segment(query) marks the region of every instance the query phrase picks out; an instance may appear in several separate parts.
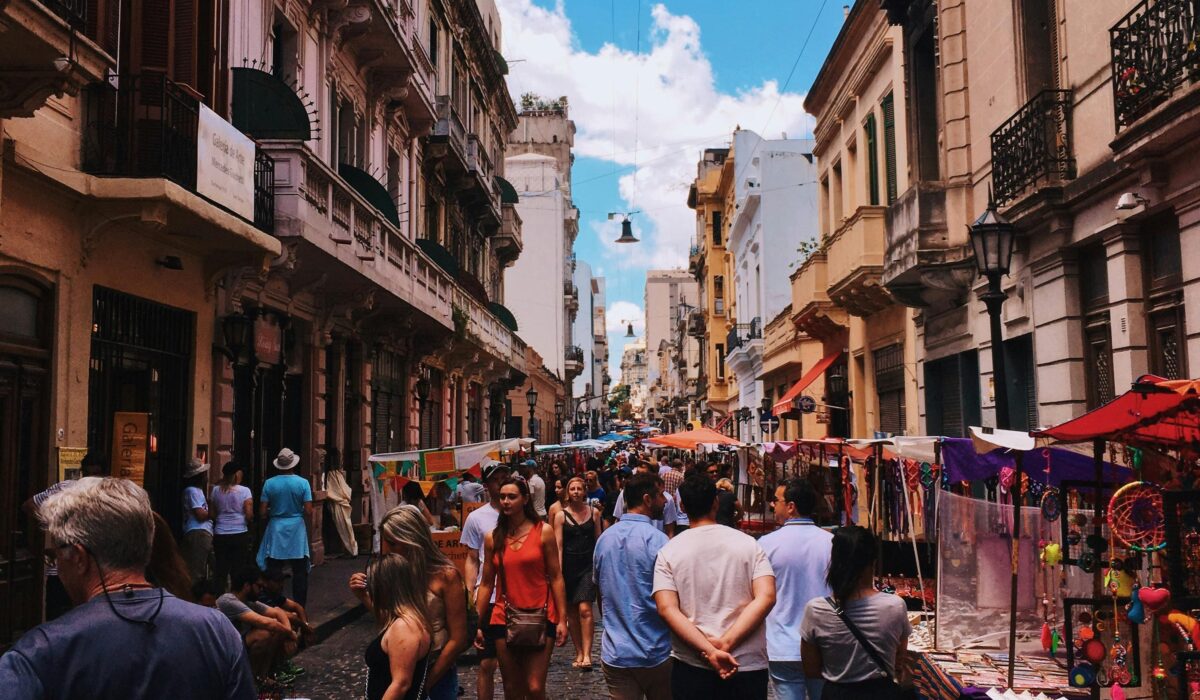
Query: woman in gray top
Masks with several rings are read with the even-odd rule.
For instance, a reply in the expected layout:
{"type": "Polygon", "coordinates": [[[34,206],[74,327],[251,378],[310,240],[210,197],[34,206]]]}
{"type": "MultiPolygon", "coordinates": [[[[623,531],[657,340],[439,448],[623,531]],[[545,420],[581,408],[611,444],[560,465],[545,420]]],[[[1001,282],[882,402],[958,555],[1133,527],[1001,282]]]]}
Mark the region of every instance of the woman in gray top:
{"type": "Polygon", "coordinates": [[[806,676],[813,679],[822,678],[826,681],[820,700],[840,700],[854,698],[885,700],[899,696],[896,681],[911,630],[904,601],[897,596],[878,592],[874,587],[874,572],[879,550],[879,542],[873,533],[863,527],[849,526],[836,531],[833,538],[827,582],[833,593],[832,598],[815,598],[808,602],[801,626],[801,659],[806,676]],[[862,641],[851,631],[851,625],[859,631],[862,641]],[[863,641],[871,646],[873,654],[864,648],[863,641]]]}

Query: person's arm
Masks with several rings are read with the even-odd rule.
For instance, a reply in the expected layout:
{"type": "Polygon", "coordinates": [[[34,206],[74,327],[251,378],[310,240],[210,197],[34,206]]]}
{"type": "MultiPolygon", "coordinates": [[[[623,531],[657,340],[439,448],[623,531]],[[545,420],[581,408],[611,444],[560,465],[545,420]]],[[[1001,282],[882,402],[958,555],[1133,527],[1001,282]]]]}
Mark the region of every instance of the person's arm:
{"type": "Polygon", "coordinates": [[[419,656],[422,636],[419,628],[404,617],[394,622],[385,633],[381,643],[388,656],[391,682],[383,695],[383,700],[403,700],[413,682],[413,673],[419,656]]]}
{"type": "Polygon", "coordinates": [[[432,529],[437,526],[434,517],[432,513],[425,503],[425,498],[418,501],[419,511],[432,529]]]}
{"type": "Polygon", "coordinates": [[[427,688],[434,686],[453,668],[459,655],[468,647],[466,601],[463,595],[463,581],[457,570],[452,568],[447,570],[440,595],[442,599],[446,620],[446,628],[449,634],[448,640],[430,669],[426,683],[427,688]]]}
{"type": "Polygon", "coordinates": [[[269,499],[265,491],[264,492],[260,500],[260,519],[265,522],[269,519],[270,505],[269,499]]]}
{"type": "Polygon", "coordinates": [[[211,517],[208,505],[204,499],[204,492],[197,487],[194,491],[188,490],[189,509],[197,522],[207,522],[211,517]]]}
{"type": "Polygon", "coordinates": [[[242,508],[243,515],[247,524],[251,523],[253,520],[253,501],[252,496],[249,496],[243,501],[242,508]]]}
{"type": "Polygon", "coordinates": [[[897,682],[903,684],[907,684],[909,680],[909,670],[906,661],[909,637],[906,635],[900,639],[897,648],[894,666],[894,677],[897,682]]]}
{"type": "Polygon", "coordinates": [[[659,590],[654,593],[654,599],[660,615],[674,634],[702,655],[719,675],[723,679],[727,679],[737,671],[738,663],[729,652],[717,648],[703,632],[680,610],[678,594],[675,590],[659,590]]]}
{"type": "Polygon", "coordinates": [[[591,512],[594,528],[594,534],[596,539],[598,539],[602,531],[600,519],[600,514],[599,509],[592,507],[591,512]]]}
{"type": "Polygon", "coordinates": [[[774,576],[760,576],[752,580],[752,601],[744,607],[732,625],[720,637],[721,645],[726,651],[737,647],[750,634],[759,627],[775,604],[776,594],[774,576]]]}
{"type": "Polygon", "coordinates": [[[740,523],[744,514],[744,512],[740,501],[735,499],[734,502],[734,517],[735,523],[740,523]]]}
{"type": "Polygon", "coordinates": [[[460,543],[466,546],[468,551],[465,563],[465,583],[468,595],[468,601],[474,605],[476,590],[476,586],[479,579],[480,558],[479,554],[484,542],[477,538],[477,530],[474,526],[474,522],[469,515],[463,521],[463,529],[459,539],[460,543]]]}
{"type": "Polygon", "coordinates": [[[483,649],[483,629],[490,623],[485,618],[490,601],[496,577],[495,567],[493,563],[493,534],[489,532],[484,539],[484,556],[482,576],[475,590],[474,602],[479,621],[479,625],[476,636],[475,647],[483,649]]]}
{"type": "Polygon", "coordinates": [[[367,589],[367,581],[366,574],[362,572],[358,572],[351,575],[348,585],[353,595],[366,607],[369,612],[374,610],[371,599],[367,589]]]}
{"type": "Polygon", "coordinates": [[[559,565],[561,570],[563,558],[563,538],[564,512],[561,508],[553,515],[553,535],[555,539],[559,565]]]}
{"type": "Polygon", "coordinates": [[[546,572],[551,588],[559,618],[556,630],[556,646],[564,646],[568,636],[567,617],[566,613],[567,609],[565,586],[559,563],[559,553],[556,539],[554,533],[543,527],[542,532],[542,544],[543,556],[546,572]]]}
{"type": "Polygon", "coordinates": [[[269,632],[286,635],[292,635],[292,630],[290,624],[286,619],[285,613],[282,620],[270,614],[270,609],[268,609],[267,614],[262,614],[249,610],[237,616],[236,621],[247,624],[256,629],[261,629],[269,632]]]}
{"type": "Polygon", "coordinates": [[[820,647],[806,640],[801,640],[801,658],[803,670],[806,677],[812,679],[822,678],[823,660],[820,647]]]}

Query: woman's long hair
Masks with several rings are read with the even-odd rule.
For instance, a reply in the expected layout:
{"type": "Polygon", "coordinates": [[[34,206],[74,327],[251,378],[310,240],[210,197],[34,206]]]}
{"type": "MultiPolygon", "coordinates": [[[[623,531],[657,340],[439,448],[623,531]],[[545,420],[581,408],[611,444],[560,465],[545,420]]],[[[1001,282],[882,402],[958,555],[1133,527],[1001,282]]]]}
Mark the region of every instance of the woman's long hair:
{"type": "MultiPolygon", "coordinates": [[[[524,478],[514,476],[510,476],[500,483],[500,488],[509,485],[515,485],[525,500],[523,509],[524,517],[534,524],[540,522],[541,518],[536,511],[533,506],[528,485],[524,478]]],[[[493,534],[494,547],[497,552],[502,552],[506,546],[507,538],[511,528],[509,516],[500,513],[497,524],[493,534]]]]}
{"type": "Polygon", "coordinates": [[[178,598],[193,603],[192,590],[193,583],[176,541],[169,526],[163,517],[155,511],[154,516],[155,525],[152,542],[150,559],[146,568],[146,574],[149,581],[162,588],[178,598]]]}
{"type": "Polygon", "coordinates": [[[865,571],[873,569],[879,555],[879,541],[870,530],[860,526],[852,525],[836,529],[832,541],[831,557],[826,580],[839,607],[844,606],[847,600],[858,590],[865,571]]]}
{"type": "Polygon", "coordinates": [[[383,554],[370,565],[367,572],[367,590],[371,599],[376,620],[384,630],[398,619],[404,618],[417,621],[426,631],[431,629],[426,599],[429,583],[420,555],[409,557],[396,554],[383,554]]]}
{"type": "Polygon", "coordinates": [[[419,551],[420,555],[422,570],[431,574],[439,570],[454,566],[447,556],[441,551],[433,541],[428,523],[417,507],[412,505],[401,505],[389,511],[382,520],[380,526],[380,536],[391,543],[403,546],[410,557],[419,551]]]}
{"type": "Polygon", "coordinates": [[[231,461],[225,463],[222,469],[222,477],[218,483],[223,492],[228,492],[234,485],[234,480],[237,473],[242,471],[241,465],[231,461]]]}

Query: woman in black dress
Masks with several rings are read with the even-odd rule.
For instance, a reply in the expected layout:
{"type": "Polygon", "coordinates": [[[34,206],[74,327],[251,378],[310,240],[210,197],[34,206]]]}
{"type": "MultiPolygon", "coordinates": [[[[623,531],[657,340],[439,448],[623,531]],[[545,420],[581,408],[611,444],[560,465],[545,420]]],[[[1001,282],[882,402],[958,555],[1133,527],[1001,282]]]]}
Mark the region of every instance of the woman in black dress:
{"type": "Polygon", "coordinates": [[[431,636],[427,604],[428,577],[422,558],[384,553],[367,571],[367,590],[373,604],[372,609],[383,631],[368,644],[365,655],[368,670],[366,700],[424,700],[427,694],[426,679],[431,663],[430,654],[431,636]]]}
{"type": "Polygon", "coordinates": [[[588,504],[586,497],[586,486],[583,478],[575,477],[567,481],[567,502],[554,517],[554,527],[561,554],[562,570],[566,589],[568,624],[570,635],[576,649],[576,656],[572,666],[589,672],[592,667],[591,652],[594,629],[592,604],[596,594],[592,571],[594,547],[601,531],[599,512],[588,504]]]}

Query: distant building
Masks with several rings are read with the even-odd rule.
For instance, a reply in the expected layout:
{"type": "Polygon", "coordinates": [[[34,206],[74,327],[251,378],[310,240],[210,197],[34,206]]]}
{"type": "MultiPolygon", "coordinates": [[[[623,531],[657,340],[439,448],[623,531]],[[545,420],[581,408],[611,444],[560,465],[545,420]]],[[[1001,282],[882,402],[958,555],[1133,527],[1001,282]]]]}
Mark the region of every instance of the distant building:
{"type": "Polygon", "coordinates": [[[669,426],[680,425],[692,417],[694,407],[685,394],[687,373],[697,376],[698,368],[691,365],[698,360],[699,343],[696,338],[678,334],[679,317],[699,307],[699,286],[687,270],[651,270],[647,272],[645,287],[645,338],[647,354],[647,395],[646,416],[669,421],[669,426]]]}

